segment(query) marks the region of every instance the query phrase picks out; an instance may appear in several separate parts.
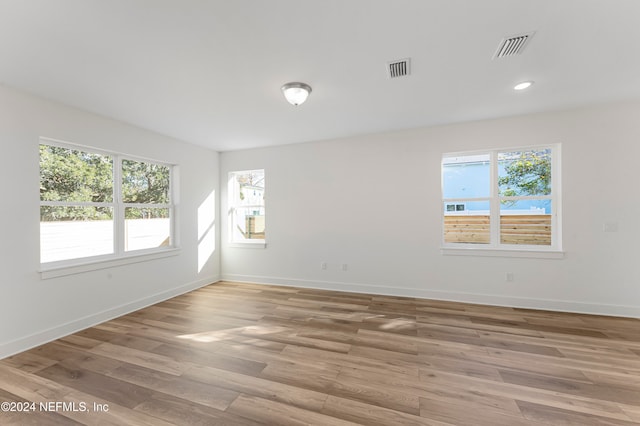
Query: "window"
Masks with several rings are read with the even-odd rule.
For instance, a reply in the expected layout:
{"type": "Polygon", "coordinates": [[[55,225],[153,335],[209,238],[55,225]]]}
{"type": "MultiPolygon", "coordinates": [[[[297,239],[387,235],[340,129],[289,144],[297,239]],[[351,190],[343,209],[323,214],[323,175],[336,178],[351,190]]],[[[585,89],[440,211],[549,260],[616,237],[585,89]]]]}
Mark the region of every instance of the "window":
{"type": "Polygon", "coordinates": [[[265,205],[264,201],[265,191],[265,173],[263,169],[255,170],[231,172],[229,176],[228,199],[229,197],[229,223],[230,227],[229,232],[231,242],[240,243],[244,242],[264,245],[265,235],[265,205]]]}
{"type": "Polygon", "coordinates": [[[443,241],[445,247],[472,248],[489,248],[509,250],[560,250],[559,188],[559,145],[467,153],[445,154],[442,160],[443,226],[443,241]]]}
{"type": "Polygon", "coordinates": [[[41,264],[73,265],[79,260],[101,260],[171,248],[173,231],[172,220],[174,208],[171,193],[172,166],[42,139],[40,146],[40,224],[41,264]]]}

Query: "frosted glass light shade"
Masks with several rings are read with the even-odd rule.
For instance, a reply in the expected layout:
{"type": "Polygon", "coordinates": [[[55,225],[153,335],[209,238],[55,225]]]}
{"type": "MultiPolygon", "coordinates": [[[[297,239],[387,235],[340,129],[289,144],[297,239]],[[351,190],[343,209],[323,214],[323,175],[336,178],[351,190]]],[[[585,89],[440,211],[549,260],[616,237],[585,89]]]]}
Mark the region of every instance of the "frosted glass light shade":
{"type": "Polygon", "coordinates": [[[283,85],[281,89],[287,101],[291,104],[296,106],[301,104],[305,102],[312,90],[310,86],[304,83],[294,82],[283,85]]]}
{"type": "Polygon", "coordinates": [[[518,84],[514,86],[514,90],[518,91],[527,89],[528,88],[533,84],[533,81],[523,81],[525,82],[518,83],[518,84]]]}

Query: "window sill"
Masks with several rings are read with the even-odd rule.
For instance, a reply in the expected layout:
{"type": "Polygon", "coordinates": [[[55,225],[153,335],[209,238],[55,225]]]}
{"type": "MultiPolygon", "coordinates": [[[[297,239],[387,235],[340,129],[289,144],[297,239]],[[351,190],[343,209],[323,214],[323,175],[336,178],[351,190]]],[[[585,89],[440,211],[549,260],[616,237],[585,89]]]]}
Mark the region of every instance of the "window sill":
{"type": "Polygon", "coordinates": [[[266,248],[266,241],[262,240],[259,240],[255,241],[233,242],[229,242],[228,245],[229,248],[239,248],[262,249],[266,248]]]}
{"type": "Polygon", "coordinates": [[[152,260],[175,256],[179,255],[182,251],[178,248],[172,248],[160,251],[130,254],[123,257],[106,259],[81,261],[71,264],[42,265],[39,271],[42,279],[47,279],[77,274],[83,273],[125,265],[144,262],[152,260]]]}
{"type": "Polygon", "coordinates": [[[565,254],[563,251],[539,250],[511,250],[488,248],[459,248],[441,247],[441,255],[466,256],[495,257],[522,258],[557,259],[563,259],[565,254]]]}

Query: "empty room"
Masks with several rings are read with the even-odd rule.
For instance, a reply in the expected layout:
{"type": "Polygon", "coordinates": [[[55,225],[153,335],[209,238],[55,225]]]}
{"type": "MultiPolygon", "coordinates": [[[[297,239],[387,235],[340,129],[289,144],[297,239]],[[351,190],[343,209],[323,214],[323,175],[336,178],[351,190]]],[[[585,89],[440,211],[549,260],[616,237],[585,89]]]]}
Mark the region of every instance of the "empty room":
{"type": "Polygon", "coordinates": [[[4,200],[0,205],[0,425],[640,425],[640,193],[635,173],[640,155],[640,2],[636,0],[272,0],[0,0],[0,142],[4,161],[0,171],[4,200]]]}

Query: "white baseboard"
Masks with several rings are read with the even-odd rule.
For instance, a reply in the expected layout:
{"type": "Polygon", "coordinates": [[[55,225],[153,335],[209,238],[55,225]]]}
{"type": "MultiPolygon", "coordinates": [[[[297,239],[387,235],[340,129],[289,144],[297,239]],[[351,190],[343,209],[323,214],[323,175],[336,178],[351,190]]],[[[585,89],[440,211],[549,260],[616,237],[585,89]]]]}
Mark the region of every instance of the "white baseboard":
{"type": "Polygon", "coordinates": [[[222,281],[277,285],[349,292],[408,297],[489,305],[496,306],[576,313],[635,318],[640,318],[640,307],[619,305],[585,303],[581,302],[546,299],[525,298],[510,296],[456,292],[452,292],[437,290],[380,286],[364,284],[326,281],[320,281],[274,277],[232,274],[222,274],[222,281]]]}
{"type": "Polygon", "coordinates": [[[196,281],[168,290],[128,303],[60,325],[55,326],[28,336],[4,343],[0,343],[0,359],[4,358],[35,347],[107,321],[166,300],[219,281],[220,276],[215,276],[209,278],[196,281]]]}
{"type": "Polygon", "coordinates": [[[234,274],[225,274],[221,277],[217,276],[197,281],[128,303],[60,325],[5,343],[0,343],[0,359],[10,356],[90,327],[205,286],[220,281],[242,282],[349,292],[409,297],[521,308],[635,318],[640,318],[640,307],[618,305],[598,304],[568,301],[525,298],[497,295],[490,295],[399,287],[389,287],[355,283],[335,282],[234,274]]]}

